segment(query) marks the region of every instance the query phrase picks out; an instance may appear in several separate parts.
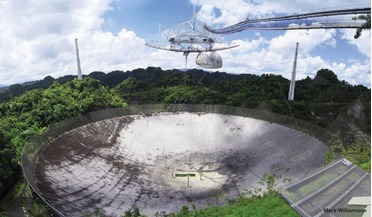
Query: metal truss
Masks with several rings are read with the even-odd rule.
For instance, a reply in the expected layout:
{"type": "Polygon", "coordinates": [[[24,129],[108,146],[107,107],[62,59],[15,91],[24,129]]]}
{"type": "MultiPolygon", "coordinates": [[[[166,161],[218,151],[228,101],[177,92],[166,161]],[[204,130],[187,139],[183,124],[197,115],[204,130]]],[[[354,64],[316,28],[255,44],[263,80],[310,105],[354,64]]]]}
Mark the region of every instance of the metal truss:
{"type": "Polygon", "coordinates": [[[371,7],[365,8],[344,9],[327,11],[315,12],[283,16],[269,18],[255,19],[247,19],[243,21],[233,25],[219,29],[214,29],[204,24],[204,28],[208,31],[214,34],[231,34],[233,33],[251,29],[264,30],[285,30],[308,29],[342,28],[356,28],[360,27],[363,23],[363,21],[352,20],[350,15],[365,14],[371,14],[371,7]],[[330,19],[330,17],[335,18],[337,19],[330,19]]]}

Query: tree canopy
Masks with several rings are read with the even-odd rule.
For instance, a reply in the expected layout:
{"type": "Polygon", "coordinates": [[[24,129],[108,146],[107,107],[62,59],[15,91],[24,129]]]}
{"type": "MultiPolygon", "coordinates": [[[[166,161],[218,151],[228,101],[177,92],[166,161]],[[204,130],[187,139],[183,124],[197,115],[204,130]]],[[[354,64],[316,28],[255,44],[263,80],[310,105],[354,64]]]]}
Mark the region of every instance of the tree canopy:
{"type": "Polygon", "coordinates": [[[367,15],[360,15],[356,17],[353,17],[353,20],[365,20],[365,22],[361,27],[357,28],[356,32],[354,36],[355,39],[358,39],[360,37],[363,30],[370,29],[371,27],[371,15],[369,14],[365,14],[367,15]]]}
{"type": "Polygon", "coordinates": [[[53,83],[47,90],[35,89],[25,93],[23,95],[14,98],[10,101],[0,104],[0,196],[1,196],[19,174],[19,163],[22,150],[24,146],[31,137],[37,133],[41,132],[49,125],[70,117],[100,109],[112,107],[118,107],[126,105],[125,101],[118,96],[115,92],[101,85],[100,82],[91,78],[85,78],[83,81],[75,80],[62,85],[58,83],[53,83]]]}

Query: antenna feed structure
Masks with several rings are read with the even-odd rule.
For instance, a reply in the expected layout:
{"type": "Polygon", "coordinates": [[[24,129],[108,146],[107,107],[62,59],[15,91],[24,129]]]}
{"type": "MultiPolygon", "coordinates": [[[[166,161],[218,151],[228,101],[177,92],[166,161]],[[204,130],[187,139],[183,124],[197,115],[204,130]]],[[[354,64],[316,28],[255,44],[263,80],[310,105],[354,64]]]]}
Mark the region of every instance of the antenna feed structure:
{"type": "Polygon", "coordinates": [[[218,55],[216,51],[227,50],[238,46],[238,45],[219,42],[219,35],[210,32],[204,28],[205,24],[200,21],[196,18],[196,13],[194,8],[193,18],[172,28],[167,29],[160,33],[159,40],[155,41],[155,40],[147,42],[145,45],[153,48],[170,51],[177,52],[181,52],[185,57],[185,68],[187,68],[187,58],[190,53],[198,53],[196,60],[196,64],[202,67],[211,69],[222,68],[222,58],[218,55]]]}

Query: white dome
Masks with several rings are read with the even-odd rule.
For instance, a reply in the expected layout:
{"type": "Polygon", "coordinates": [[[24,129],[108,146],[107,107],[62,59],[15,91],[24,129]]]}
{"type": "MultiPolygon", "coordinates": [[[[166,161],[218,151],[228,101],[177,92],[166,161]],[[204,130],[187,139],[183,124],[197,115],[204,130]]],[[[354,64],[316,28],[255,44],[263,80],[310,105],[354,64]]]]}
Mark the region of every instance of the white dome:
{"type": "Polygon", "coordinates": [[[202,67],[207,68],[215,69],[216,68],[221,68],[222,66],[222,60],[221,56],[217,53],[215,52],[211,52],[210,54],[203,52],[204,53],[199,53],[196,59],[196,64],[202,67]]]}

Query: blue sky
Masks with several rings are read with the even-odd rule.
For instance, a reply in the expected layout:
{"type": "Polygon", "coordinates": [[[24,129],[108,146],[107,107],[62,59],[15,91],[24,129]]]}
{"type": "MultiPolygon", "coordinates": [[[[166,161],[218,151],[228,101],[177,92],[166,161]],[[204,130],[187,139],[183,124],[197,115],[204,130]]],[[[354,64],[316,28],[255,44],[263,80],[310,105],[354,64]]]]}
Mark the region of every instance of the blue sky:
{"type": "MultiPolygon", "coordinates": [[[[88,74],[93,71],[98,71],[129,70],[151,66],[156,66],[167,69],[184,67],[183,54],[157,50],[143,45],[160,30],[172,27],[191,18],[193,13],[193,6],[196,6],[198,19],[213,27],[221,27],[233,24],[247,18],[267,17],[304,12],[370,6],[370,2],[363,0],[350,1],[346,0],[226,0],[61,0],[48,1],[44,0],[28,1],[14,0],[0,0],[0,32],[0,84],[12,84],[41,79],[49,75],[55,77],[76,73],[76,61],[74,39],[78,37],[83,74],[88,74]]],[[[250,30],[230,35],[223,35],[222,41],[241,45],[237,48],[220,52],[224,66],[218,70],[230,73],[251,73],[256,74],[271,73],[290,78],[294,56],[295,43],[300,42],[297,73],[297,80],[307,76],[314,77],[317,69],[328,68],[335,72],[340,80],[345,80],[352,84],[361,84],[370,87],[371,79],[371,32],[366,30],[358,41],[353,38],[355,30],[326,29],[328,30],[306,30],[286,31],[250,30]]],[[[194,63],[195,55],[190,55],[188,68],[201,68],[194,63]]]]}
{"type": "Polygon", "coordinates": [[[176,1],[162,0],[151,1],[149,0],[141,0],[137,1],[118,1],[113,3],[113,10],[104,14],[105,19],[112,19],[114,22],[110,25],[103,26],[109,31],[116,31],[118,34],[124,25],[127,30],[134,31],[140,37],[145,37],[149,34],[153,34],[157,32],[160,24],[162,28],[168,28],[190,19],[192,17],[193,7],[190,2],[181,0],[176,1]]]}

